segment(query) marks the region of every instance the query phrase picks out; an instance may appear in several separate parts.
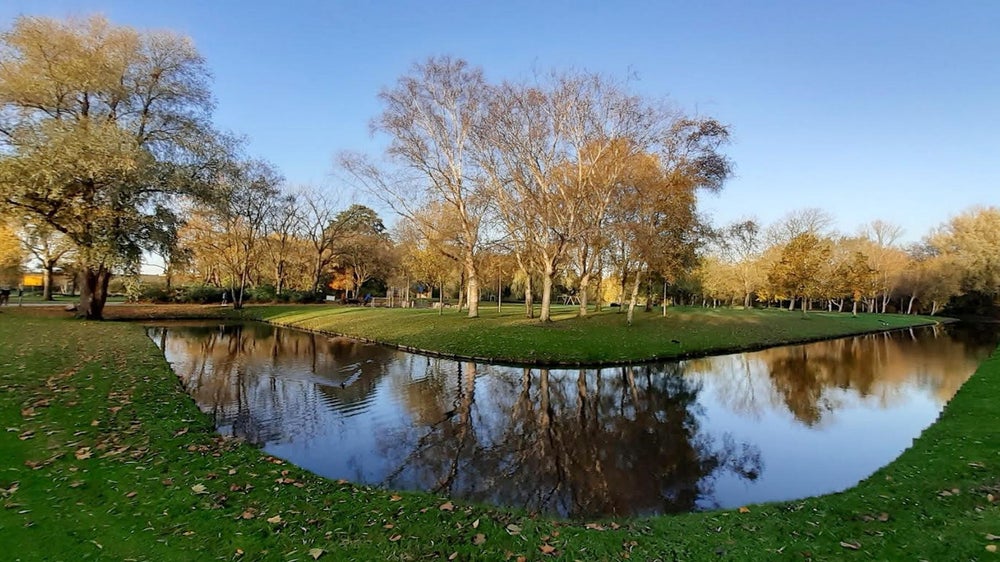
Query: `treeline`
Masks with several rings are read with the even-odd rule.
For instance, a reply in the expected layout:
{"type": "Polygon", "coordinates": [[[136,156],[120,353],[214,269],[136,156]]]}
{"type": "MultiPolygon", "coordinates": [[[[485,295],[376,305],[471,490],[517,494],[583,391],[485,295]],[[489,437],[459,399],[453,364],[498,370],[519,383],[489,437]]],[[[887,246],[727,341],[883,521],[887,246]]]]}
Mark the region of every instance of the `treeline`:
{"type": "Polygon", "coordinates": [[[408,301],[411,291],[457,292],[460,307],[475,317],[484,298],[524,301],[526,315],[548,322],[554,302],[573,302],[582,316],[611,302],[627,308],[629,323],[638,303],[691,302],[934,313],[953,296],[977,294],[996,300],[1000,286],[997,209],[972,209],[927,235],[921,243],[903,247],[899,228],[876,221],[854,236],[835,233],[822,211],[799,212],[769,227],[751,220],[716,228],[696,212],[699,193],[721,191],[734,166],[723,151],[731,136],[727,125],[634,93],[628,82],[583,71],[550,71],[522,81],[488,81],[481,68],[451,57],[429,58],[378,94],[383,106],[371,125],[386,141],[383,155],[340,154],[342,173],[399,216],[391,233],[369,205],[342,205],[327,191],[289,186],[271,164],[246,154],[236,136],[215,130],[209,117],[213,106],[206,63],[185,36],[112,25],[101,17],[66,21],[21,16],[0,39],[0,200],[0,274],[10,279],[29,258],[45,272],[47,294],[56,267],[77,273],[83,317],[100,318],[113,274],[127,293],[142,293],[137,281],[143,255],[156,254],[167,281],[155,298],[173,299],[175,285],[188,285],[183,294],[214,295],[221,290],[240,307],[251,289],[256,297],[300,302],[400,288],[408,301]]]}
{"type": "MultiPolygon", "coordinates": [[[[697,192],[720,190],[733,167],[720,149],[729,141],[728,127],[710,118],[689,116],[659,100],[649,100],[630,91],[626,83],[588,72],[554,71],[524,82],[489,82],[481,70],[460,59],[441,57],[422,62],[380,94],[384,111],[372,121],[374,129],[388,137],[388,146],[381,161],[355,154],[342,154],[341,164],[368,192],[393,208],[402,218],[406,242],[415,248],[411,255],[438,254],[459,265],[469,317],[478,316],[478,304],[491,259],[506,255],[516,266],[529,316],[533,314],[534,281],[540,283],[539,320],[549,321],[556,283],[574,270],[581,315],[587,314],[590,287],[609,272],[631,279],[628,314],[630,322],[643,279],[655,275],[672,278],[692,267],[703,228],[696,212],[697,192]]],[[[414,258],[409,268],[418,276],[434,277],[433,272],[421,269],[426,260],[414,258]]]]}
{"type": "Polygon", "coordinates": [[[851,236],[831,230],[832,218],[817,208],[799,211],[766,228],[751,220],[737,222],[718,229],[702,260],[689,279],[690,291],[704,302],[749,305],[753,304],[797,306],[804,311],[812,307],[833,310],[935,314],[956,297],[982,295],[989,301],[996,300],[1000,286],[1000,208],[985,207],[968,210],[929,232],[920,242],[903,245],[903,229],[884,221],[873,221],[851,236]]]}

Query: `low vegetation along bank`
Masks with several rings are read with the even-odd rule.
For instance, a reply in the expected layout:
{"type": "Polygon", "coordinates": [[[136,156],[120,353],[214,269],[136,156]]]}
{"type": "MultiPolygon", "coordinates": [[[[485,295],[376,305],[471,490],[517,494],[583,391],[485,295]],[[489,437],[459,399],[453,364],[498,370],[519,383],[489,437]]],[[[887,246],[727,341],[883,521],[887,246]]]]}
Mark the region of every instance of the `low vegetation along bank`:
{"type": "Polygon", "coordinates": [[[577,306],[554,310],[555,322],[545,323],[525,318],[521,307],[510,306],[503,311],[480,309],[481,318],[470,319],[455,311],[422,310],[332,306],[286,307],[248,308],[249,315],[272,323],[348,336],[451,356],[477,358],[489,361],[537,364],[605,364],[691,356],[748,349],[862,333],[930,324],[940,320],[931,317],[884,314],[861,314],[856,317],[841,313],[812,312],[804,316],[799,312],[775,309],[758,310],[689,308],[671,308],[665,318],[659,312],[637,313],[633,326],[625,326],[625,314],[612,310],[577,319],[577,306]]]}
{"type": "Polygon", "coordinates": [[[806,559],[970,559],[989,555],[1000,533],[1000,409],[994,390],[1000,383],[1000,356],[987,360],[947,406],[940,419],[896,461],[850,491],[824,497],[724,511],[639,519],[561,521],[516,511],[455,502],[428,494],[388,491],[320,478],[215,432],[209,418],[198,411],[141,327],[126,323],[93,323],[6,309],[0,315],[0,413],[5,430],[0,436],[0,549],[9,559],[212,560],[399,560],[442,559],[470,560],[567,559],[605,560],[806,559]]]}

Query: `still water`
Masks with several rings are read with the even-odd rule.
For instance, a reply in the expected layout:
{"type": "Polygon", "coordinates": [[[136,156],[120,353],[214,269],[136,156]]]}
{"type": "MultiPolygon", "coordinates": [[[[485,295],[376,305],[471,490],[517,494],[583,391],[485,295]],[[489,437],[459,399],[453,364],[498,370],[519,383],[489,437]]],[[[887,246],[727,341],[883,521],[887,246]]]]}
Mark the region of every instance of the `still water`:
{"type": "Polygon", "coordinates": [[[201,409],[214,417],[220,432],[240,437],[317,474],[396,489],[412,489],[573,517],[677,512],[798,498],[847,489],[899,455],[938,415],[944,405],[995,347],[995,334],[949,326],[856,337],[722,356],[628,367],[553,369],[509,367],[425,357],[367,343],[258,324],[215,323],[150,325],[148,331],[201,409]]]}

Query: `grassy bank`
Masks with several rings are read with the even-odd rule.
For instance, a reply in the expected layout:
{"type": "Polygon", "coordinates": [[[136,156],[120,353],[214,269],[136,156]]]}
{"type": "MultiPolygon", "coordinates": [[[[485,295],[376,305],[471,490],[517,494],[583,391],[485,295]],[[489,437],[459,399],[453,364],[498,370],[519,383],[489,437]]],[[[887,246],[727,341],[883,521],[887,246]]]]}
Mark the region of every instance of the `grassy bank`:
{"type": "Polygon", "coordinates": [[[848,314],[814,312],[807,315],[778,309],[756,310],[689,308],[671,308],[665,318],[657,312],[637,312],[634,324],[627,328],[624,313],[608,311],[581,318],[576,317],[576,307],[558,307],[554,316],[556,321],[546,324],[524,318],[522,308],[510,305],[500,314],[494,308],[484,307],[480,318],[470,319],[456,311],[420,310],[330,306],[280,306],[249,308],[248,315],[273,323],[339,334],[446,355],[478,358],[493,362],[589,364],[623,362],[701,355],[724,351],[740,350],[932,323],[938,319],[917,316],[862,314],[855,318],[848,314]]]}
{"type": "Polygon", "coordinates": [[[469,560],[566,559],[606,560],[807,559],[972,559],[989,556],[1000,528],[1000,408],[994,391],[1000,383],[1000,355],[988,360],[952,400],[938,421],[899,459],[847,493],[738,510],[641,519],[567,522],[532,516],[519,512],[466,504],[419,493],[397,493],[321,479],[232,440],[221,438],[178,385],[177,380],[139,326],[123,323],[92,323],[5,309],[0,317],[0,414],[5,430],[0,439],[0,550],[10,560],[311,560],[316,554],[323,560],[469,560]]]}

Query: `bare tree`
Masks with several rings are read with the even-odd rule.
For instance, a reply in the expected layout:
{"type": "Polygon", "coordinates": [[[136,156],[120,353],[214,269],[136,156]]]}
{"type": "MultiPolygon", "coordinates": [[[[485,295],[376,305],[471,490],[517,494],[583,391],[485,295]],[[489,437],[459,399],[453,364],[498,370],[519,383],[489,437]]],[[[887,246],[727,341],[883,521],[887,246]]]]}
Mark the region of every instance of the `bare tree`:
{"type": "Polygon", "coordinates": [[[216,208],[217,216],[226,228],[232,248],[231,276],[230,280],[234,307],[238,309],[243,307],[246,289],[250,282],[250,274],[257,261],[257,252],[267,233],[267,228],[280,193],[279,189],[282,179],[268,163],[256,159],[233,164],[223,179],[221,188],[224,195],[219,200],[216,208]]]}
{"type": "Polygon", "coordinates": [[[372,124],[373,130],[387,135],[391,140],[386,154],[397,168],[392,172],[380,169],[362,156],[346,154],[341,157],[341,165],[370,192],[399,214],[409,219],[431,238],[437,225],[425,222],[418,210],[431,202],[449,207],[460,223],[461,260],[464,270],[469,317],[478,317],[480,293],[477,257],[482,241],[482,219],[490,210],[491,199],[485,192],[472,156],[471,135],[484,117],[483,105],[486,86],[481,69],[472,67],[464,60],[441,56],[417,64],[391,88],[384,89],[379,96],[384,106],[383,112],[372,124]]]}
{"type": "Polygon", "coordinates": [[[834,222],[833,218],[827,211],[817,208],[806,208],[789,212],[781,219],[769,227],[765,234],[766,243],[771,246],[783,245],[800,235],[805,234],[821,237],[828,236],[834,222]]]}
{"type": "Polygon", "coordinates": [[[311,251],[311,289],[313,293],[319,293],[324,273],[334,259],[333,244],[338,233],[336,229],[330,229],[335,213],[335,203],[327,193],[315,188],[302,188],[297,196],[301,199],[302,223],[302,234],[307,241],[311,251]]]}
{"type": "Polygon", "coordinates": [[[296,242],[296,236],[304,231],[304,216],[302,205],[294,194],[283,194],[275,201],[273,211],[268,218],[267,230],[269,234],[265,242],[265,248],[273,267],[276,294],[281,295],[286,285],[288,274],[291,250],[296,242]]]}
{"type": "Polygon", "coordinates": [[[38,261],[43,271],[43,300],[52,301],[52,278],[55,269],[62,260],[72,258],[75,248],[71,240],[60,232],[46,223],[26,219],[20,226],[20,237],[22,245],[26,251],[38,261]]]}

